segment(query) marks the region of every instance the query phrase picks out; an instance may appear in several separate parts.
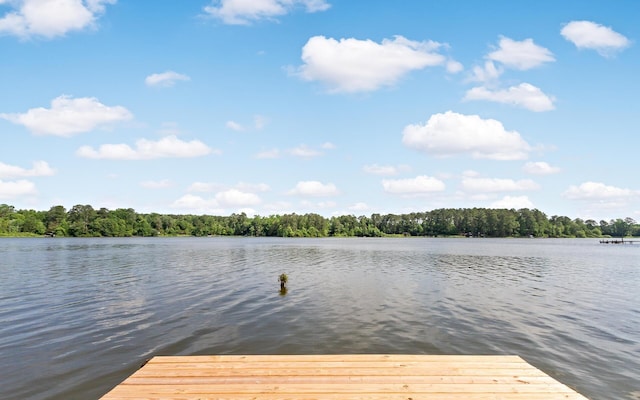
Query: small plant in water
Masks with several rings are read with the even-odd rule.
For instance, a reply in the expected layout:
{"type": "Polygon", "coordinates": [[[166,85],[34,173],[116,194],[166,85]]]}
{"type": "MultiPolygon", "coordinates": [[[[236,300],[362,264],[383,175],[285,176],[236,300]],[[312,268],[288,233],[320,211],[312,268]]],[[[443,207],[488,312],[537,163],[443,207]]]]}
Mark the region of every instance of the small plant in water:
{"type": "Polygon", "coordinates": [[[279,277],[280,286],[280,290],[282,291],[286,291],[286,284],[288,281],[288,277],[286,273],[282,273],[279,277]]]}

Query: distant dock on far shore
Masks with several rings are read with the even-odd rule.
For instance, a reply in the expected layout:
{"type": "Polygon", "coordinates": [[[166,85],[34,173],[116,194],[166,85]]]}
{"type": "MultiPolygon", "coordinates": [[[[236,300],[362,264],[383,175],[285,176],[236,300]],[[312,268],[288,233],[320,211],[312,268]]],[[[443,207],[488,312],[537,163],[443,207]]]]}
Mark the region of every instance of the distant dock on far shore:
{"type": "Polygon", "coordinates": [[[633,244],[637,242],[639,242],[634,240],[614,239],[603,239],[605,240],[600,240],[600,243],[603,244],[633,244]]]}

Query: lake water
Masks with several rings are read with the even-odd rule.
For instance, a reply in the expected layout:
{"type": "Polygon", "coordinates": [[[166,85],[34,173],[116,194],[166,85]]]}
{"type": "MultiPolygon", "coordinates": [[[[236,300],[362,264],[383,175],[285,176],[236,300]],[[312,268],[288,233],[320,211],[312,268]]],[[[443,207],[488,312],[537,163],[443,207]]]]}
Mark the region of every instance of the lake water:
{"type": "Polygon", "coordinates": [[[640,399],[640,245],[600,245],[596,239],[449,239],[415,238],[389,239],[170,238],[50,239],[0,239],[0,399],[93,399],[101,396],[136,370],[147,359],[155,355],[236,354],[400,353],[425,354],[515,354],[592,399],[640,399]],[[286,296],[279,293],[278,276],[284,272],[290,277],[286,296]]]}

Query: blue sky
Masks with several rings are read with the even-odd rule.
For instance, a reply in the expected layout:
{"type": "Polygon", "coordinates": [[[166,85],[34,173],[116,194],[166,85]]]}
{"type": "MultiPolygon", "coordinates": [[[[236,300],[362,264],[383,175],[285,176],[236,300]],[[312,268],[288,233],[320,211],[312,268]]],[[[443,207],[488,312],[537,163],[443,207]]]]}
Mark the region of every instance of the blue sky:
{"type": "Polygon", "coordinates": [[[141,1],[127,0],[0,0],[0,201],[20,209],[46,210],[55,205],[91,204],[94,208],[133,208],[139,212],[228,215],[241,212],[257,215],[312,212],[327,216],[405,213],[443,208],[536,208],[548,214],[595,220],[630,217],[640,219],[640,184],[637,172],[640,114],[639,2],[634,0],[606,1],[458,1],[237,0],[141,1]]]}

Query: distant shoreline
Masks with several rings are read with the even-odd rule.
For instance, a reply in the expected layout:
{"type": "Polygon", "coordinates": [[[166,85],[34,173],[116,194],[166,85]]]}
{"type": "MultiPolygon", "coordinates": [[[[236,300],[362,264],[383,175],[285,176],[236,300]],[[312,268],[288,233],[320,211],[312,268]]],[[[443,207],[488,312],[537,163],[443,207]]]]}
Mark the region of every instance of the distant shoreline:
{"type": "Polygon", "coordinates": [[[48,211],[17,210],[12,206],[0,203],[0,237],[120,237],[191,236],[201,237],[216,236],[285,237],[479,237],[504,238],[508,237],[583,238],[640,237],[640,224],[631,218],[602,221],[575,219],[556,215],[549,217],[542,211],[535,209],[498,209],[482,208],[442,209],[404,214],[345,215],[328,217],[313,213],[260,216],[248,216],[244,213],[225,216],[203,215],[181,215],[150,213],[138,213],[132,208],[111,210],[105,208],[95,209],[90,205],[77,205],[68,210],[62,206],[51,207],[48,211]]]}
{"type": "MultiPolygon", "coordinates": [[[[469,237],[461,235],[453,235],[447,236],[443,235],[433,236],[416,236],[394,235],[386,235],[374,237],[350,236],[299,237],[265,236],[216,235],[204,236],[182,235],[133,236],[51,236],[31,234],[26,234],[10,235],[0,234],[0,239],[14,239],[18,238],[27,239],[108,239],[116,238],[125,239],[152,238],[208,238],[212,239],[219,238],[245,238],[249,239],[270,238],[295,239],[360,239],[364,238],[391,239],[462,239],[466,240],[477,239],[529,239],[533,240],[538,239],[582,239],[586,240],[597,239],[602,243],[607,243],[622,242],[621,238],[608,236],[594,237],[517,237],[513,236],[497,237],[469,237]]],[[[640,237],[636,236],[626,236],[623,241],[639,241],[640,237]]]]}

